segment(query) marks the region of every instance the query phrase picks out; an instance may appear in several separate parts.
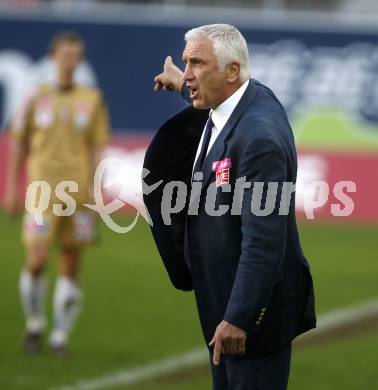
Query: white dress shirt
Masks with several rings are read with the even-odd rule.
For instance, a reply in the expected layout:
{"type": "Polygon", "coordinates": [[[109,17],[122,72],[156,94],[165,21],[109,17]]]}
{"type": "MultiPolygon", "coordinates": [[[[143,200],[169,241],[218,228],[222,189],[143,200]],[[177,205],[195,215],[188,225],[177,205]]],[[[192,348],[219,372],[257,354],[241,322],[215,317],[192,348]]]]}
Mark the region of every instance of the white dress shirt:
{"type": "MultiPolygon", "coordinates": [[[[219,135],[236,107],[248,86],[249,80],[247,80],[237,91],[215,109],[210,111],[210,113],[214,126],[213,126],[210,140],[206,155],[208,154],[216,140],[219,135]]],[[[194,163],[193,168],[200,153],[203,141],[205,131],[203,130],[201,138],[198,146],[194,163]]]]}

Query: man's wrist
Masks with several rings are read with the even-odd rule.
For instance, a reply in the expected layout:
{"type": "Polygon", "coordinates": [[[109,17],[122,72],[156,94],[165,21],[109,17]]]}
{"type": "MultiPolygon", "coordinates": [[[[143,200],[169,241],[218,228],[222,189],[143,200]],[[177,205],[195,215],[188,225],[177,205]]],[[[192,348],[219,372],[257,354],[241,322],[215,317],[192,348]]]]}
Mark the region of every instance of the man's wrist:
{"type": "Polygon", "coordinates": [[[231,317],[231,319],[229,316],[225,315],[223,319],[223,321],[246,332],[247,332],[249,327],[247,322],[243,321],[238,321],[231,317]]]}
{"type": "Polygon", "coordinates": [[[182,89],[185,84],[184,80],[181,78],[177,80],[174,84],[174,88],[176,92],[181,92],[182,89]]]}

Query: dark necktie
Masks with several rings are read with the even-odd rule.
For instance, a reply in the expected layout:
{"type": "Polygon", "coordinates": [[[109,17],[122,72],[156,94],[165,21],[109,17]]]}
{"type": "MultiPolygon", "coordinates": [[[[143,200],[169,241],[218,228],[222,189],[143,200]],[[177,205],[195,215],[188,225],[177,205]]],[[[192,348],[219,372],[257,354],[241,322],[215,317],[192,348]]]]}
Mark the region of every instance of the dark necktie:
{"type": "Polygon", "coordinates": [[[208,120],[205,127],[203,140],[200,152],[197,159],[194,167],[193,172],[194,173],[201,171],[202,171],[202,166],[204,161],[206,157],[207,151],[210,141],[212,133],[212,130],[214,126],[211,116],[209,116],[208,120]]]}

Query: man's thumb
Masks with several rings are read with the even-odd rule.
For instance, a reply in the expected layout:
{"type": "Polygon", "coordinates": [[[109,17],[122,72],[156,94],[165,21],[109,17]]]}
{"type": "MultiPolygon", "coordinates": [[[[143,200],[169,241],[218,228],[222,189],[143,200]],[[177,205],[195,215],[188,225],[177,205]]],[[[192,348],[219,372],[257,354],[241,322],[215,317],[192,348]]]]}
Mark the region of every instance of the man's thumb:
{"type": "Polygon", "coordinates": [[[172,57],[171,56],[167,56],[165,62],[166,63],[172,63],[172,57]]]}
{"type": "Polygon", "coordinates": [[[215,343],[215,339],[214,338],[210,341],[209,346],[213,346],[215,343]]]}

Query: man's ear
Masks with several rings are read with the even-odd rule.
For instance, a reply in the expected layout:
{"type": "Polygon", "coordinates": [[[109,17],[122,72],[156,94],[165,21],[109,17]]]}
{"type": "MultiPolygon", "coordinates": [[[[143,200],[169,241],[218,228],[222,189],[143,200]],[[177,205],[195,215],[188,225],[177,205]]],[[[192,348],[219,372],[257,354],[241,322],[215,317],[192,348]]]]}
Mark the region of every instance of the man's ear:
{"type": "Polygon", "coordinates": [[[226,69],[227,81],[231,83],[235,82],[239,77],[240,71],[240,64],[236,62],[232,62],[232,63],[226,66],[226,69]]]}

